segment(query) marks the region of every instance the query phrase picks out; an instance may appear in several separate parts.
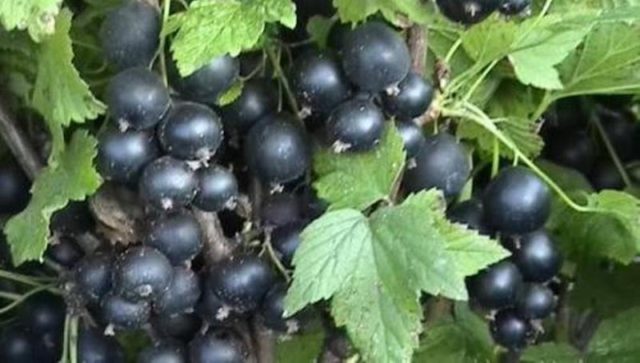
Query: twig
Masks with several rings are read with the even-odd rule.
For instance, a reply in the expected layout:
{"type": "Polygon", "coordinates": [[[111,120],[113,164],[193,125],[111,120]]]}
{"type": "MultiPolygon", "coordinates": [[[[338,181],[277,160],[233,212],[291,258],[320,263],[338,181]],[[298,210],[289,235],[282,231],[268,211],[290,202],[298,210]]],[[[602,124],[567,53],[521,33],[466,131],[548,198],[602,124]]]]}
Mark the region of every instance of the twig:
{"type": "Polygon", "coordinates": [[[288,103],[292,110],[296,119],[300,121],[300,109],[296,100],[296,99],[284,72],[279,62],[276,54],[272,47],[268,46],[265,49],[270,60],[274,68],[276,75],[284,89],[287,99],[288,103]]]}
{"type": "Polygon", "coordinates": [[[193,212],[203,231],[204,235],[204,254],[206,259],[209,264],[214,264],[230,256],[234,248],[224,234],[220,221],[216,213],[205,212],[194,208],[193,212]]]}
{"type": "Polygon", "coordinates": [[[427,51],[427,36],[426,29],[421,25],[415,24],[408,29],[408,44],[410,51],[412,62],[412,67],[413,71],[419,74],[424,74],[425,72],[427,51]]]}
{"type": "Polygon", "coordinates": [[[28,140],[27,136],[25,134],[17,125],[17,123],[13,116],[9,113],[4,104],[0,102],[0,133],[5,142],[11,150],[13,155],[29,177],[33,180],[43,167],[38,155],[28,140]]]}
{"type": "Polygon", "coordinates": [[[273,332],[265,327],[255,317],[252,321],[255,353],[257,358],[258,363],[275,363],[275,353],[276,337],[273,332]]]}

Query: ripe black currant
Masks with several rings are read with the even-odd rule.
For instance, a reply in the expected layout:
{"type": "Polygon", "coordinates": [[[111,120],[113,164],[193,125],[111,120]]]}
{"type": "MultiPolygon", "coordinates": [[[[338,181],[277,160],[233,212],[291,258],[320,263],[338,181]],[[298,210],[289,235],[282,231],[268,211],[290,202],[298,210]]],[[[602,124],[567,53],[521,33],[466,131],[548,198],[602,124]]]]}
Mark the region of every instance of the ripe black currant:
{"type": "Polygon", "coordinates": [[[155,160],[145,168],[139,182],[139,192],[143,200],[155,208],[166,210],[185,206],[192,202],[197,192],[197,180],[194,172],[187,163],[187,162],[175,159],[169,156],[165,156],[155,160]]]}
{"type": "Polygon", "coordinates": [[[477,199],[470,199],[455,205],[447,211],[447,216],[451,221],[467,225],[470,229],[478,231],[481,234],[488,235],[492,233],[486,225],[484,218],[484,208],[481,201],[477,199]]]}
{"type": "Polygon", "coordinates": [[[490,325],[490,331],[496,343],[508,349],[513,350],[524,348],[527,344],[527,340],[532,332],[532,328],[529,322],[518,316],[514,310],[510,309],[506,309],[498,312],[490,325]]]}
{"type": "Polygon", "coordinates": [[[333,55],[327,52],[310,51],[298,58],[293,65],[291,81],[294,92],[302,105],[309,108],[313,112],[319,112],[323,114],[327,114],[334,108],[348,97],[350,93],[350,85],[343,72],[341,66],[333,55]]]}
{"type": "Polygon", "coordinates": [[[292,223],[287,225],[280,227],[274,229],[271,236],[271,242],[274,248],[279,254],[281,260],[285,266],[290,267],[294,255],[301,241],[300,234],[303,228],[303,223],[292,223]]]}
{"type": "Polygon", "coordinates": [[[260,218],[265,226],[274,227],[284,226],[293,223],[301,221],[304,217],[305,211],[300,198],[293,194],[287,193],[278,193],[266,197],[260,211],[260,218]]]}
{"type": "Polygon", "coordinates": [[[80,363],[124,363],[125,361],[124,352],[117,340],[113,337],[104,335],[102,332],[97,329],[82,327],[79,330],[77,348],[77,358],[80,363]]]}
{"type": "Polygon", "coordinates": [[[549,316],[553,312],[556,303],[553,292],[547,287],[541,284],[525,284],[519,290],[516,296],[516,302],[515,307],[519,316],[526,319],[543,319],[549,316]]]}
{"type": "Polygon", "coordinates": [[[327,120],[326,127],[327,136],[335,152],[352,151],[366,151],[375,147],[383,133],[385,117],[379,108],[372,101],[355,98],[342,103],[331,114],[327,120]]]}
{"type": "Polygon", "coordinates": [[[502,2],[502,0],[436,0],[439,8],[443,15],[452,21],[468,25],[480,22],[486,18],[492,13],[498,9],[502,2]]]}
{"type": "Polygon", "coordinates": [[[465,149],[458,143],[454,137],[446,133],[441,133],[436,135],[427,137],[426,142],[415,157],[415,166],[407,169],[404,178],[404,182],[405,186],[409,192],[418,192],[426,189],[437,188],[441,190],[447,198],[455,196],[460,193],[471,173],[471,165],[465,149]]]}
{"type": "Polygon", "coordinates": [[[192,260],[201,251],[203,243],[202,231],[198,222],[194,216],[185,212],[177,212],[163,215],[155,219],[150,223],[144,243],[148,246],[155,248],[166,256],[170,260],[173,265],[179,265],[192,260]]]}
{"type": "Polygon", "coordinates": [[[197,171],[196,175],[199,183],[199,187],[193,204],[200,209],[211,212],[218,212],[224,209],[233,208],[239,194],[238,187],[238,183],[235,176],[231,171],[219,166],[210,166],[197,171]]]}
{"type": "Polygon", "coordinates": [[[89,303],[97,304],[110,290],[112,286],[113,258],[111,255],[103,252],[97,252],[83,258],[75,267],[74,272],[74,280],[80,293],[85,297],[89,303]]]}
{"type": "Polygon", "coordinates": [[[207,160],[214,155],[223,140],[223,135],[222,124],[219,116],[207,106],[191,102],[181,102],[174,106],[174,107],[160,124],[158,132],[160,142],[165,150],[171,155],[179,159],[192,160],[207,160]]]}
{"type": "Polygon", "coordinates": [[[592,168],[595,161],[596,153],[596,146],[589,136],[584,131],[568,130],[559,130],[555,131],[545,139],[545,143],[544,154],[546,158],[561,165],[575,169],[587,175],[592,168]]]}
{"type": "Polygon", "coordinates": [[[151,322],[157,333],[163,338],[170,340],[188,341],[192,339],[201,328],[202,322],[200,318],[194,313],[190,313],[186,314],[162,315],[157,315],[152,318],[151,322]]]}
{"type": "Polygon", "coordinates": [[[84,252],[73,240],[66,236],[58,237],[57,243],[50,244],[46,252],[46,256],[59,265],[66,268],[71,268],[82,259],[84,252]]]}
{"type": "Polygon", "coordinates": [[[535,282],[546,282],[559,272],[562,264],[562,255],[547,232],[543,230],[539,230],[518,237],[514,237],[517,245],[512,258],[514,262],[518,267],[526,281],[535,282]]]}
{"type": "Polygon", "coordinates": [[[529,9],[531,5],[531,0],[504,0],[499,8],[499,12],[505,15],[517,15],[522,13],[529,9]]]}
{"type": "Polygon", "coordinates": [[[187,361],[186,353],[181,346],[174,344],[161,344],[163,345],[150,346],[141,351],[138,357],[137,363],[186,363],[187,361]]]}
{"type": "Polygon", "coordinates": [[[106,92],[106,102],[113,117],[121,127],[131,127],[139,130],[151,128],[157,124],[170,107],[170,100],[169,93],[159,76],[145,68],[138,67],[128,69],[119,73],[111,79],[106,92]]]}
{"type": "Polygon", "coordinates": [[[421,148],[426,142],[425,137],[423,133],[422,128],[412,121],[396,121],[395,125],[398,132],[403,141],[404,147],[406,154],[407,158],[412,158],[416,156],[421,148]]]}
{"type": "Polygon", "coordinates": [[[251,172],[264,182],[276,184],[285,183],[296,179],[304,174],[310,166],[310,147],[304,130],[300,127],[288,115],[280,114],[262,120],[250,130],[245,145],[245,156],[247,164],[251,172]]]}
{"type": "Polygon", "coordinates": [[[26,175],[15,162],[11,161],[12,162],[5,162],[0,165],[0,214],[14,214],[20,212],[26,207],[30,199],[30,193],[31,183],[26,175]]]}
{"type": "Polygon", "coordinates": [[[154,134],[150,131],[142,131],[130,130],[123,132],[114,129],[110,129],[101,134],[98,145],[97,168],[103,178],[107,180],[119,183],[132,184],[136,183],[144,167],[152,161],[160,156],[160,152],[154,134]]]}
{"type": "Polygon", "coordinates": [[[245,316],[244,312],[240,313],[236,311],[228,305],[219,297],[209,289],[205,288],[203,292],[200,301],[197,306],[197,311],[200,318],[212,326],[230,326],[245,316]]]}
{"type": "Polygon", "coordinates": [[[288,318],[284,318],[284,299],[287,292],[286,284],[281,283],[277,283],[269,290],[265,297],[260,309],[260,314],[264,320],[264,325],[270,329],[280,332],[291,334],[298,332],[301,327],[301,322],[294,317],[288,318]]]}
{"type": "Polygon", "coordinates": [[[516,265],[509,261],[505,260],[489,267],[470,279],[469,282],[469,295],[476,300],[480,306],[486,309],[498,309],[510,306],[515,302],[516,293],[522,284],[522,276],[516,265]]]}
{"type": "Polygon", "coordinates": [[[433,85],[422,76],[414,72],[410,72],[405,79],[399,83],[398,88],[395,92],[387,92],[383,93],[383,97],[384,109],[386,113],[399,119],[412,119],[420,116],[427,111],[431,103],[433,96],[433,85]]]}
{"type": "Polygon", "coordinates": [[[176,87],[183,96],[192,101],[211,105],[215,104],[219,97],[232,86],[238,76],[240,69],[240,64],[238,60],[228,55],[225,55],[214,58],[208,63],[190,75],[184,78],[177,76],[175,81],[176,87]]]}
{"type": "Polygon", "coordinates": [[[108,14],[100,29],[100,38],[104,54],[108,61],[119,69],[129,68],[138,66],[147,67],[151,63],[158,47],[161,24],[159,14],[156,8],[144,1],[128,1],[108,14]]]}
{"type": "Polygon", "coordinates": [[[150,304],[146,301],[132,302],[120,296],[112,294],[108,294],[102,301],[102,316],[106,323],[107,323],[117,330],[134,330],[140,328],[149,321],[151,309],[150,304]]]}
{"type": "Polygon", "coordinates": [[[388,26],[380,22],[371,21],[357,27],[345,35],[341,53],[345,72],[351,81],[364,91],[379,92],[396,85],[406,77],[409,71],[411,62],[408,48],[401,36],[388,26]]]}
{"type": "Polygon", "coordinates": [[[41,293],[29,298],[22,307],[19,316],[20,320],[28,330],[36,334],[41,334],[61,332],[64,324],[66,312],[66,307],[63,300],[56,296],[48,293],[41,293]]]}
{"type": "Polygon", "coordinates": [[[183,313],[192,312],[201,294],[200,283],[198,278],[192,270],[184,267],[175,267],[173,274],[173,278],[168,288],[155,300],[154,309],[159,315],[173,315],[183,313]]]}
{"type": "Polygon", "coordinates": [[[12,326],[4,330],[4,331],[0,340],[0,361],[4,362],[19,363],[36,363],[41,361],[38,358],[38,343],[36,337],[21,329],[12,326]]]}
{"type": "Polygon", "coordinates": [[[159,296],[168,288],[173,278],[173,269],[168,259],[156,249],[149,247],[136,247],[129,249],[117,258],[114,271],[114,284],[115,290],[125,298],[135,301],[145,300],[159,296]]]}
{"type": "Polygon", "coordinates": [[[242,255],[222,261],[212,267],[208,276],[207,283],[208,288],[214,293],[226,304],[233,309],[239,312],[245,312],[254,310],[261,302],[273,282],[273,274],[268,264],[257,257],[249,255],[242,255]]]}
{"type": "Polygon", "coordinates": [[[541,227],[546,221],[550,213],[551,203],[551,197],[548,187],[531,171],[522,167],[509,167],[504,169],[490,182],[485,191],[483,199],[486,219],[490,226],[502,232],[509,234],[517,234],[531,232],[541,227]]]}
{"type": "Polygon", "coordinates": [[[226,126],[232,129],[243,131],[248,130],[262,118],[277,109],[278,103],[277,90],[274,86],[271,81],[263,79],[253,79],[245,83],[240,96],[232,103],[222,108],[222,118],[226,126]]]}
{"type": "Polygon", "coordinates": [[[241,363],[245,362],[247,355],[246,349],[240,339],[231,333],[226,331],[211,331],[203,335],[198,336],[189,344],[189,355],[191,363],[241,363]]]}
{"type": "Polygon", "coordinates": [[[633,115],[629,116],[622,112],[606,111],[602,110],[600,116],[603,128],[618,157],[623,161],[629,161],[633,159],[635,150],[637,145],[636,133],[637,123],[636,123],[633,115]]]}

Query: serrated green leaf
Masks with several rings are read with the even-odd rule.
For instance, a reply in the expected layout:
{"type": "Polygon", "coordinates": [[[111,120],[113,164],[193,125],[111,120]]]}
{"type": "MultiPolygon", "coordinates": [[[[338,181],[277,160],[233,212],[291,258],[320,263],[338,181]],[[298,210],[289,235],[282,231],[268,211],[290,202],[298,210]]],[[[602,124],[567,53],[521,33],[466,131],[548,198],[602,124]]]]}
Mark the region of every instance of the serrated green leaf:
{"type": "Polygon", "coordinates": [[[236,81],[227,91],[220,95],[217,101],[217,106],[225,106],[230,104],[234,102],[241,94],[245,84],[241,81],[236,81]]]}
{"type": "Polygon", "coordinates": [[[329,35],[331,30],[335,23],[332,19],[320,16],[313,16],[308,20],[306,28],[308,34],[313,43],[317,45],[322,48],[326,48],[329,35]]]}
{"type": "Polygon", "coordinates": [[[318,151],[314,158],[314,170],[318,177],[313,186],[318,191],[318,196],[330,203],[330,210],[345,208],[352,208],[362,210],[380,200],[388,199],[404,168],[405,153],[402,140],[394,127],[387,126],[379,145],[372,151],[364,153],[345,153],[337,154],[327,150],[318,151]]]}
{"type": "Polygon", "coordinates": [[[186,77],[209,62],[212,58],[226,54],[236,56],[243,50],[251,48],[257,43],[265,29],[265,24],[278,22],[292,29],[296,23],[295,5],[289,0],[196,0],[191,3],[188,9],[184,12],[173,15],[170,19],[168,26],[172,31],[177,31],[171,45],[171,49],[181,76],[186,77]]]}
{"type": "Polygon", "coordinates": [[[56,26],[56,17],[62,4],[62,0],[2,0],[0,3],[0,21],[5,29],[10,30],[16,29],[27,30],[32,38],[36,41],[41,40],[43,36],[53,33],[56,26]]]}
{"type": "Polygon", "coordinates": [[[610,362],[623,363],[632,363],[637,362],[640,355],[640,345],[637,343],[640,339],[640,329],[636,329],[640,323],[640,308],[635,308],[622,313],[611,319],[605,320],[600,326],[589,344],[586,361],[590,363],[610,362]]]}
{"type": "Polygon", "coordinates": [[[522,26],[502,18],[490,18],[464,32],[461,38],[464,49],[467,54],[479,64],[487,64],[493,60],[504,57],[516,39],[519,31],[522,31],[522,26]]]}
{"type": "Polygon", "coordinates": [[[439,362],[437,363],[492,362],[495,358],[493,353],[494,345],[485,320],[475,314],[464,304],[456,304],[453,316],[443,318],[435,322],[433,326],[428,327],[421,342],[420,347],[414,356],[413,362],[418,363],[439,362]]]}
{"type": "Polygon", "coordinates": [[[38,69],[33,91],[32,102],[33,107],[41,113],[47,122],[53,138],[53,155],[59,153],[64,147],[62,128],[73,122],[82,122],[96,117],[104,111],[104,105],[95,98],[87,85],[81,78],[73,63],[73,56],[72,43],[69,34],[72,14],[67,10],[63,10],[58,16],[55,33],[42,41],[37,52],[38,62],[38,69]]]}
{"type": "Polygon", "coordinates": [[[321,331],[317,331],[307,333],[294,335],[293,337],[279,341],[276,346],[276,362],[281,363],[315,363],[322,349],[324,338],[324,333],[321,331]]]}
{"type": "Polygon", "coordinates": [[[407,17],[414,22],[421,23],[427,22],[429,18],[429,13],[426,5],[419,0],[360,0],[356,1],[350,0],[333,0],[333,4],[337,8],[340,19],[344,22],[362,22],[375,13],[380,12],[392,23],[397,23],[400,17],[407,17]]]}
{"type": "Polygon", "coordinates": [[[6,225],[5,230],[12,254],[14,264],[18,265],[26,261],[41,259],[48,242],[50,217],[56,211],[62,208],[71,200],[82,200],[87,196],[95,192],[101,184],[101,180],[93,165],[93,160],[96,154],[97,141],[84,131],[78,131],[73,136],[69,145],[57,158],[55,165],[47,167],[36,179],[32,187],[32,198],[26,209],[9,220],[6,225]]]}
{"type": "Polygon", "coordinates": [[[570,345],[562,343],[542,343],[544,344],[535,345],[526,349],[522,358],[522,362],[535,363],[575,363],[580,361],[580,355],[578,351],[570,345]]]}
{"type": "Polygon", "coordinates": [[[445,204],[439,192],[433,190],[408,197],[400,206],[385,207],[375,212],[369,219],[356,210],[344,209],[328,212],[308,226],[302,234],[302,242],[294,258],[294,279],[285,302],[288,313],[292,314],[317,301],[331,299],[331,311],[338,326],[345,326],[352,340],[367,362],[409,362],[421,328],[422,311],[418,300],[421,291],[457,299],[466,299],[465,277],[509,255],[498,243],[467,229],[463,226],[449,223],[444,216],[445,204]]]}

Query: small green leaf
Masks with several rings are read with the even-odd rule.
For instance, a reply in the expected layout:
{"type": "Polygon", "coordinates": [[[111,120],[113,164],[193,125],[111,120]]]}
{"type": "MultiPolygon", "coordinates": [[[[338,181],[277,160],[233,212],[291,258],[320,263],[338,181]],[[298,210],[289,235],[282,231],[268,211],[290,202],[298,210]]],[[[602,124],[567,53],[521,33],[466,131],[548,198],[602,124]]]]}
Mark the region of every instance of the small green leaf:
{"type": "Polygon", "coordinates": [[[335,23],[332,19],[320,16],[312,16],[307,23],[306,30],[314,44],[316,44],[322,48],[326,48],[329,35],[331,30],[335,23]]]}
{"type": "Polygon", "coordinates": [[[294,335],[290,338],[280,340],[276,346],[276,362],[281,363],[315,363],[321,351],[324,340],[324,334],[321,330],[317,331],[294,335]]]}
{"type": "Polygon", "coordinates": [[[640,339],[640,329],[637,328],[640,324],[640,308],[635,308],[624,312],[611,319],[606,320],[601,324],[589,345],[587,354],[587,362],[603,362],[632,363],[637,362],[640,355],[640,345],[637,344],[640,339]]]}
{"type": "Polygon", "coordinates": [[[444,216],[445,203],[439,192],[432,190],[408,197],[401,205],[381,208],[368,218],[355,209],[344,209],[328,212],[308,226],[302,234],[302,242],[294,258],[294,279],[285,302],[287,313],[292,314],[315,302],[331,299],[331,311],[338,326],[345,326],[352,340],[367,362],[409,362],[422,326],[420,322],[422,315],[419,299],[420,291],[462,300],[466,299],[465,277],[476,273],[481,269],[509,255],[498,243],[456,224],[449,223],[444,216]]]}
{"type": "Polygon", "coordinates": [[[377,201],[390,198],[394,185],[398,182],[404,167],[405,154],[402,140],[393,126],[388,126],[379,145],[372,151],[364,153],[345,153],[337,154],[327,150],[319,151],[314,158],[314,170],[318,177],[313,186],[318,192],[319,197],[330,203],[330,211],[343,208],[365,209],[377,201]]]}
{"type": "Polygon", "coordinates": [[[399,21],[401,17],[407,17],[414,22],[421,23],[427,22],[429,18],[429,12],[427,6],[420,0],[360,0],[356,1],[350,0],[333,0],[333,4],[337,8],[340,19],[344,22],[361,22],[365,20],[370,16],[380,11],[390,22],[395,23],[399,21]]]}
{"type": "Polygon", "coordinates": [[[522,362],[529,363],[574,363],[580,361],[580,355],[578,351],[570,345],[562,343],[542,343],[544,344],[535,345],[527,348],[522,358],[522,362]]]}
{"type": "Polygon", "coordinates": [[[47,122],[53,138],[53,156],[59,153],[64,147],[62,128],[73,122],[82,122],[96,117],[105,110],[104,105],[95,98],[87,85],[80,77],[72,62],[73,58],[72,42],[69,34],[72,14],[67,10],[63,10],[58,17],[56,25],[56,30],[53,35],[44,39],[37,52],[38,68],[34,86],[32,103],[34,108],[42,114],[47,122]]]}
{"type": "Polygon", "coordinates": [[[289,0],[197,0],[192,2],[185,12],[175,14],[170,19],[168,27],[172,31],[178,31],[170,45],[180,73],[184,78],[209,62],[212,58],[226,54],[236,56],[242,51],[256,45],[264,31],[266,24],[279,22],[292,29],[296,23],[295,5],[289,0]]]}
{"type": "Polygon", "coordinates": [[[71,200],[82,200],[97,190],[101,183],[100,177],[93,167],[93,160],[96,154],[97,141],[84,131],[78,131],[73,136],[69,145],[62,153],[57,156],[55,166],[49,166],[37,177],[32,187],[32,198],[27,208],[19,214],[10,219],[5,228],[8,242],[11,248],[14,264],[18,265],[26,261],[40,259],[45,251],[50,233],[49,228],[49,222],[52,214],[63,207],[71,200]]]}
{"type": "Polygon", "coordinates": [[[56,17],[62,4],[62,0],[2,0],[0,3],[0,21],[5,29],[10,30],[16,29],[27,30],[32,38],[36,41],[40,41],[45,36],[54,32],[56,25],[56,17]]]}
{"type": "Polygon", "coordinates": [[[244,87],[244,83],[241,81],[236,81],[227,91],[220,95],[217,101],[217,106],[225,106],[230,104],[234,102],[242,93],[244,87]]]}

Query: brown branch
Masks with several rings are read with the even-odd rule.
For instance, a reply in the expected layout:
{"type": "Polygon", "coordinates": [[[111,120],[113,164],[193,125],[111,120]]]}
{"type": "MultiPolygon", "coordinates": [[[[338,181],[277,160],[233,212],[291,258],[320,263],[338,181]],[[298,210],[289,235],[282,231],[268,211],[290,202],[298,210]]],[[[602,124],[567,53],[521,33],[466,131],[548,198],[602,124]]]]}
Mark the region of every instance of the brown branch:
{"type": "Polygon", "coordinates": [[[412,70],[419,74],[424,75],[426,66],[427,46],[427,34],[425,28],[421,25],[415,24],[408,29],[408,44],[412,61],[412,70]]]}
{"type": "Polygon", "coordinates": [[[144,212],[140,206],[134,193],[123,188],[119,188],[113,185],[105,184],[90,198],[89,203],[90,209],[96,219],[99,223],[97,227],[110,241],[126,245],[140,241],[144,232],[144,212]]]}
{"type": "Polygon", "coordinates": [[[234,247],[226,237],[223,232],[221,223],[216,213],[202,211],[194,208],[193,213],[200,225],[203,231],[205,239],[204,254],[208,264],[214,264],[228,257],[232,254],[234,247]]]}
{"type": "Polygon", "coordinates": [[[43,166],[36,152],[32,146],[23,130],[18,127],[15,119],[8,111],[3,103],[0,103],[0,133],[2,137],[14,156],[25,172],[32,180],[36,177],[43,166]]]}
{"type": "Polygon", "coordinates": [[[258,319],[254,318],[252,322],[254,345],[255,353],[258,363],[275,363],[275,356],[276,336],[274,332],[263,326],[258,319]]]}

